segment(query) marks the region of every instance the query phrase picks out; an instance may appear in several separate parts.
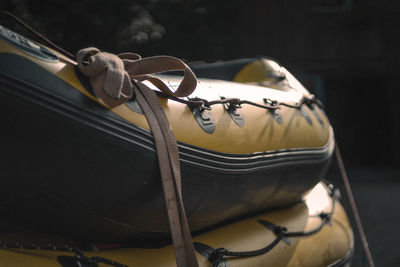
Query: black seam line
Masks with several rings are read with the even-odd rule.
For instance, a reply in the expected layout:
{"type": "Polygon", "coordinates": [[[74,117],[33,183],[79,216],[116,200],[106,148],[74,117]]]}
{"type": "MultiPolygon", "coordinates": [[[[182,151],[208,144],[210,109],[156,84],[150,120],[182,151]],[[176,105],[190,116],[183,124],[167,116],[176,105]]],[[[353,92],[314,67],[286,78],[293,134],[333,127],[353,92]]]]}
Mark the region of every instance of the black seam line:
{"type": "Polygon", "coordinates": [[[321,162],[325,161],[329,159],[333,152],[334,144],[334,139],[332,134],[329,142],[323,152],[316,155],[308,155],[301,152],[303,151],[297,151],[296,155],[286,153],[278,158],[275,159],[267,158],[262,161],[260,161],[249,163],[225,163],[217,162],[210,160],[202,158],[190,156],[191,157],[197,160],[188,160],[185,158],[180,158],[181,161],[192,165],[215,170],[220,171],[235,173],[247,172],[254,171],[276,168],[284,166],[290,166],[294,163],[305,165],[310,164],[321,162]],[[220,165],[220,167],[216,166],[209,165],[203,164],[205,163],[214,163],[214,165],[220,165]],[[204,163],[199,162],[201,161],[204,163]]]}
{"type": "MultiPolygon", "coordinates": [[[[219,159],[223,158],[232,162],[225,162],[219,161],[222,163],[220,164],[236,166],[245,165],[252,165],[257,164],[263,160],[277,160],[281,159],[287,160],[291,158],[295,158],[300,159],[304,157],[319,159],[324,158],[332,153],[334,145],[333,131],[331,127],[329,137],[327,144],[322,147],[318,148],[303,148],[271,151],[265,152],[262,154],[258,153],[255,157],[253,154],[247,154],[247,157],[241,156],[240,158],[234,157],[223,156],[217,155],[219,159]],[[252,162],[246,162],[242,163],[239,161],[254,161],[252,162]]],[[[189,154],[190,153],[182,152],[179,154],[183,157],[193,158],[197,160],[203,160],[209,162],[213,162],[211,159],[204,158],[204,154],[211,157],[217,157],[208,152],[202,153],[201,157],[189,154]]],[[[196,150],[193,154],[197,152],[196,150]]]]}
{"type": "MultiPolygon", "coordinates": [[[[222,152],[212,151],[207,149],[195,147],[191,145],[181,143],[182,148],[184,151],[189,151],[193,153],[198,153],[204,156],[217,157],[221,159],[225,159],[231,161],[241,161],[256,160],[260,158],[271,156],[275,157],[276,156],[283,155],[286,153],[294,154],[298,153],[305,154],[303,153],[319,154],[323,154],[327,152],[325,151],[331,150],[332,145],[331,145],[334,135],[332,127],[329,127],[329,138],[327,142],[324,146],[320,147],[300,148],[295,148],[275,150],[273,151],[257,152],[245,154],[231,154],[222,152]]],[[[186,152],[181,152],[182,155],[186,155],[186,152]]]]}
{"type": "MultiPolygon", "coordinates": [[[[271,157],[275,157],[281,155],[287,154],[291,154],[295,155],[297,152],[302,154],[306,153],[311,154],[319,154],[324,153],[324,151],[328,150],[329,144],[329,139],[328,143],[322,147],[310,148],[299,148],[283,149],[271,151],[259,152],[244,154],[232,154],[214,151],[205,151],[206,149],[199,150],[195,148],[188,149],[187,146],[182,148],[189,152],[196,153],[200,153],[204,155],[212,157],[213,156],[218,156],[218,158],[229,160],[242,161],[256,160],[260,158],[271,157]]],[[[191,155],[188,153],[182,152],[183,156],[184,154],[191,155]]]]}
{"type": "MultiPolygon", "coordinates": [[[[79,122],[83,122],[88,125],[104,132],[118,137],[125,141],[135,144],[152,151],[155,151],[151,133],[139,127],[132,124],[127,125],[127,121],[108,117],[101,116],[89,109],[85,109],[72,103],[68,102],[56,95],[44,90],[21,79],[16,79],[0,71],[0,75],[9,78],[14,79],[14,81],[1,81],[13,87],[17,87],[21,91],[3,89],[8,92],[23,98],[27,100],[66,116],[79,122]],[[22,84],[36,90],[44,95],[35,94],[27,90],[22,90],[15,84],[22,84]]],[[[190,146],[186,146],[182,143],[178,143],[181,150],[188,151],[202,155],[207,155],[214,158],[224,159],[234,161],[245,161],[263,159],[270,157],[281,157],[285,159],[295,156],[300,153],[303,160],[305,155],[314,154],[316,158],[324,158],[331,153],[329,147],[331,142],[329,140],[328,144],[321,148],[312,148],[283,150],[255,153],[257,155],[251,154],[238,154],[240,155],[221,153],[211,153],[211,151],[202,151],[190,146]]],[[[249,163],[227,163],[219,161],[211,161],[202,157],[198,157],[181,151],[182,161],[193,163],[195,162],[183,158],[188,157],[216,163],[222,165],[249,165],[260,164],[260,161],[249,163]]],[[[330,133],[330,136],[334,135],[330,133]]]]}
{"type": "MultiPolygon", "coordinates": [[[[326,160],[330,156],[327,156],[323,158],[313,159],[304,160],[304,159],[289,161],[282,159],[282,162],[273,164],[265,163],[261,166],[249,168],[234,169],[230,168],[223,168],[202,164],[195,162],[183,160],[181,159],[182,162],[185,162],[189,164],[219,171],[235,173],[249,172],[263,170],[282,167],[285,166],[293,166],[293,163],[296,163],[300,165],[304,165],[311,164],[319,162],[326,160]]],[[[261,162],[260,165],[262,164],[261,162]]]]}

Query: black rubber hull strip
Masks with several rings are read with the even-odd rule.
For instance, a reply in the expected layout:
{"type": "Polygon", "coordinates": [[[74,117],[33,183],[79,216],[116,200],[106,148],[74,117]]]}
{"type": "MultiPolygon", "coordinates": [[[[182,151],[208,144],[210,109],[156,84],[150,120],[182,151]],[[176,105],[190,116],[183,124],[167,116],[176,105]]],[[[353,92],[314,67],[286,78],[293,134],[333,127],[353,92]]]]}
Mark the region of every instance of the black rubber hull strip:
{"type": "MultiPolygon", "coordinates": [[[[2,127],[0,134],[2,168],[0,172],[0,211],[4,224],[36,231],[61,234],[70,237],[100,242],[120,242],[136,238],[161,237],[168,231],[168,223],[157,162],[151,134],[144,130],[131,124],[99,105],[65,82],[24,58],[9,54],[0,54],[0,123],[2,127]]],[[[233,155],[214,152],[179,143],[181,160],[184,203],[192,231],[247,213],[290,204],[299,201],[302,195],[322,178],[330,161],[333,140],[326,148],[284,151],[246,155],[233,155]]]]}

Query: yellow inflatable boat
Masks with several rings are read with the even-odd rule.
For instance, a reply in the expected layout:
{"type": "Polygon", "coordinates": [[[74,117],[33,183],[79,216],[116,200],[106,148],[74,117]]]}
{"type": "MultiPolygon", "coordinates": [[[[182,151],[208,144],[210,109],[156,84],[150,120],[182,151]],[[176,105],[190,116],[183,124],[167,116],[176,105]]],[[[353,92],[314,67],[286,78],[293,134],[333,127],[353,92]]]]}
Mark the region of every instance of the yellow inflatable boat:
{"type": "MultiPolygon", "coordinates": [[[[194,238],[197,258],[200,266],[236,267],[243,266],[295,266],[349,266],[352,256],[354,239],[346,214],[337,199],[337,194],[331,187],[319,182],[304,198],[304,201],[289,207],[257,215],[225,224],[206,232],[197,234],[194,238]]],[[[117,247],[105,249],[104,245],[93,246],[91,250],[81,250],[75,247],[68,245],[68,241],[29,233],[17,233],[8,231],[0,234],[1,245],[0,254],[0,266],[42,266],[61,266],[65,267],[80,266],[171,266],[176,266],[173,249],[170,245],[153,248],[137,248],[121,244],[117,247]],[[26,243],[21,243],[22,238],[26,243]]]]}
{"type": "MultiPolygon", "coordinates": [[[[152,133],[141,106],[134,96],[124,103],[113,105],[103,99],[72,59],[0,26],[0,109],[3,115],[0,137],[2,148],[2,170],[0,174],[0,266],[176,266],[174,249],[169,238],[169,226],[152,133]]],[[[334,143],[333,131],[320,103],[285,69],[270,59],[245,59],[237,61],[192,67],[199,77],[197,89],[185,97],[166,94],[158,90],[157,82],[139,81],[156,92],[178,143],[182,177],[182,193],[199,266],[227,267],[242,266],[349,266],[353,251],[353,234],[343,207],[339,204],[339,194],[331,185],[320,182],[331,159],[334,143]]],[[[180,88],[180,77],[156,74],[156,79],[173,91],[180,88]]]]}
{"type": "MultiPolygon", "coordinates": [[[[0,136],[2,166],[0,176],[0,211],[4,224],[40,232],[55,233],[83,240],[99,242],[123,242],[139,238],[163,238],[170,233],[153,140],[149,126],[140,106],[134,98],[118,106],[110,107],[97,97],[86,77],[78,69],[75,62],[63,55],[0,26],[0,104],[2,130],[0,136]]],[[[301,201],[303,195],[321,180],[330,161],[334,145],[333,131],[323,110],[317,100],[302,87],[271,88],[210,79],[199,79],[197,89],[187,97],[173,97],[157,92],[178,143],[182,177],[182,195],[191,230],[199,230],[238,216],[267,209],[282,207],[301,201]]],[[[175,76],[157,75],[172,91],[178,87],[180,79],[175,76]]],[[[157,90],[152,84],[143,81],[152,89],[157,90]]]]}

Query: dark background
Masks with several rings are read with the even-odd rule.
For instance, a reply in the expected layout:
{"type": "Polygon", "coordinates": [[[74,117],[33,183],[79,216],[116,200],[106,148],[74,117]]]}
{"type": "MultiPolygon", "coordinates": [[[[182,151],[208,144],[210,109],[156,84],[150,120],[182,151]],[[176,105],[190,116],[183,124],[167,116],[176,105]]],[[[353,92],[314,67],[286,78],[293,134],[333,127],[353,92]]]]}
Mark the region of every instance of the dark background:
{"type": "MultiPolygon", "coordinates": [[[[92,46],[115,53],[130,51],[146,56],[166,54],[192,61],[205,61],[209,62],[264,55],[276,58],[325,103],[327,112],[334,127],[337,140],[340,146],[370,243],[370,247],[377,266],[400,266],[400,248],[396,247],[400,232],[397,206],[400,201],[400,122],[399,102],[400,92],[399,84],[400,68],[400,1],[376,0],[311,0],[227,1],[163,0],[141,1],[78,1],[58,0],[38,1],[15,0],[0,2],[0,8],[12,12],[65,49],[74,53],[81,48],[92,46]]],[[[335,161],[326,177],[343,188],[335,161]]],[[[364,266],[365,261],[358,236],[354,266],[364,266]]],[[[23,30],[10,22],[2,19],[4,25],[17,30],[23,30]]],[[[350,217],[352,213],[345,195],[343,201],[350,217]]]]}

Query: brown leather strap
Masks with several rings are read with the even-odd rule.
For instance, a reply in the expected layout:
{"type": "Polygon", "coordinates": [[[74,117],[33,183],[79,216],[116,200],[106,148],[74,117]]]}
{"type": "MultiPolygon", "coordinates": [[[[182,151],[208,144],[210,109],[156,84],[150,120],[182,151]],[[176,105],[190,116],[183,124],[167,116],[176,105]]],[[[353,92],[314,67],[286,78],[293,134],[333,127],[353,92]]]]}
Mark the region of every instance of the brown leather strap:
{"type": "MultiPolygon", "coordinates": [[[[121,59],[112,54],[102,53],[93,47],[78,52],[77,56],[79,69],[89,77],[94,91],[108,106],[113,107],[126,101],[126,95],[133,95],[134,93],[131,81],[127,83],[126,75],[135,81],[148,80],[164,92],[174,96],[182,96],[190,94],[196,88],[197,80],[193,73],[187,65],[178,59],[164,56],[145,59],[141,59],[139,55],[130,53],[120,55],[121,59]],[[164,72],[169,70],[181,70],[185,71],[183,80],[177,90],[173,92],[159,79],[149,76],[150,73],[164,72]]],[[[169,122],[156,94],[144,84],[140,82],[136,84],[137,90],[136,98],[146,117],[153,134],[160,170],[172,238],[178,267],[197,267],[198,264],[182,200],[181,180],[178,149],[176,140],[171,129],[169,122]]]]}
{"type": "Polygon", "coordinates": [[[136,79],[136,77],[149,74],[150,73],[159,73],[169,71],[178,71],[176,70],[184,71],[183,79],[177,89],[173,92],[160,80],[154,77],[147,76],[147,81],[148,80],[154,84],[161,90],[165,93],[178,97],[182,97],[190,95],[193,92],[197,85],[197,81],[196,77],[188,65],[181,60],[177,58],[168,56],[157,56],[134,60],[126,58],[126,54],[122,54],[121,57],[124,61],[126,71],[130,74],[132,78],[136,79]]]}
{"type": "Polygon", "coordinates": [[[175,251],[177,266],[198,266],[197,260],[195,254],[193,244],[182,201],[181,182],[178,150],[176,140],[171,129],[167,118],[155,93],[144,84],[139,83],[138,86],[137,100],[143,110],[150,125],[154,137],[162,181],[173,243],[175,251]]]}
{"type": "Polygon", "coordinates": [[[106,105],[112,108],[126,102],[133,94],[132,86],[130,79],[138,81],[147,80],[156,86],[158,89],[167,94],[176,97],[182,97],[189,96],[195,89],[197,85],[197,79],[190,67],[181,60],[177,58],[168,56],[157,56],[146,58],[141,58],[140,55],[133,53],[123,53],[118,56],[100,51],[96,48],[91,47],[78,51],[76,58],[80,71],[90,78],[91,84],[94,89],[96,96],[100,98],[106,105]],[[171,91],[165,83],[150,74],[165,72],[168,71],[184,71],[183,79],[175,91],[171,91]]]}

